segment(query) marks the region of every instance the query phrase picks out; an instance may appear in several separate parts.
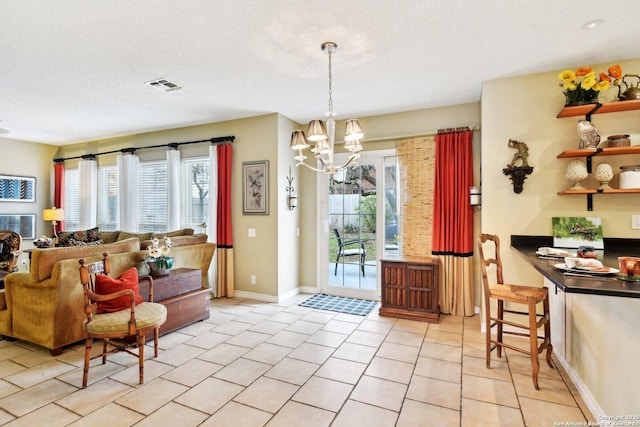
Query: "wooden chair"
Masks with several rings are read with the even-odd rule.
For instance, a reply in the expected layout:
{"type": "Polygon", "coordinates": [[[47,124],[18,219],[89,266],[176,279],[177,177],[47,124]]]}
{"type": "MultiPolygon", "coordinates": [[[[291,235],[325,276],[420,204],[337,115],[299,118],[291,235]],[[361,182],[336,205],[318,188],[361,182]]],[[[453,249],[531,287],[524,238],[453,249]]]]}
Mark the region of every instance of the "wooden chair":
{"type": "Polygon", "coordinates": [[[86,340],[83,380],[82,388],[86,388],[90,361],[102,356],[102,365],[106,363],[107,354],[123,351],[139,358],[139,385],[144,383],[144,358],[145,336],[149,331],[153,331],[154,339],[154,357],[158,357],[158,347],[159,327],[166,321],[167,311],[164,305],[153,302],[153,279],[149,276],[144,276],[139,278],[149,281],[149,302],[136,304],[134,292],[130,289],[126,289],[104,295],[95,294],[96,275],[101,274],[108,275],[110,270],[109,256],[105,251],[103,260],[87,264],[84,258],[80,260],[80,280],[84,289],[85,303],[84,309],[87,318],[85,322],[86,340]],[[113,300],[123,296],[128,296],[132,302],[129,308],[119,311],[100,314],[96,313],[96,302],[113,300]],[[103,348],[101,354],[91,357],[91,349],[94,338],[103,339],[103,348]],[[129,349],[135,346],[139,349],[137,354],[129,349]]]}
{"type": "Polygon", "coordinates": [[[338,229],[334,227],[333,230],[339,245],[335,263],[336,263],[334,275],[337,275],[338,264],[340,257],[359,256],[360,268],[364,278],[365,272],[364,268],[365,264],[366,252],[364,242],[359,239],[343,240],[340,235],[338,229]]]}
{"type": "Polygon", "coordinates": [[[484,290],[486,342],[486,367],[490,368],[491,351],[497,348],[497,356],[501,357],[502,347],[526,354],[530,356],[532,367],[532,377],[535,388],[539,390],[538,380],[539,366],[538,354],[546,348],[546,360],[548,365],[553,368],[551,361],[552,349],[550,334],[549,300],[547,288],[504,284],[502,272],[502,265],[500,257],[500,242],[498,236],[487,234],[480,234],[478,238],[478,247],[480,255],[484,290]],[[529,351],[503,342],[503,334],[508,334],[529,337],[529,351]],[[528,316],[529,321],[526,325],[504,319],[504,313],[514,313],[528,316]],[[526,312],[505,309],[505,302],[526,305],[526,312]],[[491,264],[495,265],[496,284],[489,284],[487,269],[491,264]],[[497,317],[491,314],[491,299],[497,300],[497,317]],[[490,249],[491,243],[485,242],[493,242],[494,258],[489,258],[485,253],[485,248],[490,249]],[[536,314],[536,305],[541,302],[543,306],[543,311],[541,315],[536,314]],[[521,333],[517,330],[505,330],[504,325],[515,328],[528,330],[521,333]],[[496,339],[492,339],[492,329],[495,325],[497,329],[496,339]],[[538,336],[538,329],[544,325],[544,336],[538,336]]]}

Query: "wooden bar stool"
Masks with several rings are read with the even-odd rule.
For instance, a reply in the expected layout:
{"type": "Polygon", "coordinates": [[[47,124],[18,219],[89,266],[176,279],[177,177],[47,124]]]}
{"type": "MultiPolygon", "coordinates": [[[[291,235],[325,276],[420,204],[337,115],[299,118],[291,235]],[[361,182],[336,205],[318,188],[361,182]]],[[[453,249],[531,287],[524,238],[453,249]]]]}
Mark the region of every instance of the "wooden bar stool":
{"type": "Polygon", "coordinates": [[[504,284],[502,272],[502,265],[500,257],[500,242],[498,236],[487,234],[480,234],[478,238],[478,248],[480,253],[484,292],[486,341],[486,366],[490,369],[490,361],[491,351],[497,348],[497,356],[502,358],[502,347],[530,355],[532,367],[532,378],[535,388],[539,390],[538,380],[539,366],[538,354],[546,348],[546,360],[548,365],[553,368],[551,361],[552,349],[550,334],[550,323],[548,289],[544,287],[536,287],[508,284],[504,284]],[[508,334],[529,337],[530,349],[526,350],[513,346],[503,342],[503,334],[508,334]],[[527,325],[509,321],[504,319],[504,313],[514,313],[528,316],[529,321],[527,325]],[[528,308],[526,312],[505,309],[504,302],[523,304],[528,308]],[[495,265],[496,284],[489,284],[487,269],[491,264],[495,265]],[[484,248],[490,249],[491,244],[485,242],[493,242],[493,247],[495,254],[493,258],[485,256],[484,248]],[[491,299],[495,299],[497,303],[497,316],[491,316],[491,299]],[[543,312],[540,316],[536,312],[536,306],[540,301],[543,305],[543,312]],[[520,332],[516,330],[505,330],[504,325],[527,330],[527,332],[520,332]],[[491,331],[495,325],[497,329],[496,340],[492,339],[491,331]],[[538,337],[538,329],[544,325],[544,337],[538,337]]]}

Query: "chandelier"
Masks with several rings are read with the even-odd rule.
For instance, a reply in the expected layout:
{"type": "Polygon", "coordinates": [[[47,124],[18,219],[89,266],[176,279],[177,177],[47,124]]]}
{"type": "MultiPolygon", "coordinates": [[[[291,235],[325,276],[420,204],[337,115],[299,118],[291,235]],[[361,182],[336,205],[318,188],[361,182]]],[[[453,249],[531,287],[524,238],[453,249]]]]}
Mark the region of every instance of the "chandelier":
{"type": "Polygon", "coordinates": [[[340,166],[334,165],[335,122],[334,117],[332,94],[332,55],[337,51],[337,44],[333,42],[326,42],[321,45],[322,50],[328,55],[329,73],[329,100],[326,124],[321,120],[313,120],[309,123],[306,134],[301,130],[297,130],[292,133],[290,147],[298,152],[295,158],[297,162],[296,166],[303,165],[317,172],[323,172],[330,175],[334,174],[356,164],[361,155],[362,147],[360,140],[363,136],[362,130],[357,119],[346,120],[344,147],[350,154],[346,162],[340,166]],[[303,154],[303,150],[309,148],[311,144],[315,145],[310,150],[317,160],[318,168],[311,166],[303,161],[308,157],[303,154]]]}

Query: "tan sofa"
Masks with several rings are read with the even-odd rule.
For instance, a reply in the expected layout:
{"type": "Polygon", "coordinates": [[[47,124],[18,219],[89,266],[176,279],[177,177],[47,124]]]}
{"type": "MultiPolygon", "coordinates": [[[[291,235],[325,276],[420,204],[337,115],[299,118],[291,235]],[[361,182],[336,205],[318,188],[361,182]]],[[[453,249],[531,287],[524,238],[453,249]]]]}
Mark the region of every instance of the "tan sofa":
{"type": "MultiPolygon", "coordinates": [[[[79,279],[79,259],[85,258],[90,262],[101,258],[102,253],[108,252],[111,260],[111,276],[116,277],[129,268],[143,261],[147,256],[147,251],[140,251],[140,240],[135,237],[100,245],[66,247],[45,249],[33,249],[30,272],[18,272],[9,274],[5,279],[5,290],[0,292],[0,335],[28,341],[50,349],[52,354],[59,354],[64,346],[84,339],[83,321],[85,317],[83,306],[83,292],[79,279]]],[[[191,240],[195,244],[174,245],[171,255],[175,257],[174,268],[195,268],[201,270],[202,286],[207,288],[207,274],[216,246],[212,243],[206,243],[206,235],[202,244],[199,239],[191,240]]]]}

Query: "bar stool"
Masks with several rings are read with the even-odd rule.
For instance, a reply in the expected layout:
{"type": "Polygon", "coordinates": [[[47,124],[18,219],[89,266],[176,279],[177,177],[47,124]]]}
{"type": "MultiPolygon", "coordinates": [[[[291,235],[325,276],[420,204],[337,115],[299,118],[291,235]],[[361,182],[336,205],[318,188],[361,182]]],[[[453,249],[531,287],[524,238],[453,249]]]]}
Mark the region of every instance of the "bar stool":
{"type": "Polygon", "coordinates": [[[550,325],[548,289],[544,287],[536,287],[508,284],[504,284],[502,272],[502,265],[500,257],[500,241],[498,235],[480,234],[478,238],[478,246],[481,262],[484,292],[486,341],[486,367],[490,368],[491,351],[497,348],[497,356],[502,358],[502,347],[526,354],[530,356],[532,367],[532,377],[535,388],[539,390],[538,380],[539,366],[538,354],[546,348],[546,360],[548,365],[553,368],[551,361],[552,347],[550,336],[550,325]],[[530,350],[525,350],[503,342],[503,334],[507,334],[528,337],[530,342],[530,350]],[[504,319],[504,313],[511,313],[527,315],[529,320],[528,324],[522,324],[504,319]],[[523,304],[528,308],[526,312],[505,309],[504,302],[523,304]],[[496,284],[489,284],[487,269],[491,264],[495,265],[496,284]],[[490,258],[485,256],[484,248],[490,249],[491,244],[485,242],[492,242],[496,257],[490,258]],[[491,299],[497,300],[497,316],[491,316],[491,299]],[[543,305],[543,313],[539,315],[536,312],[536,305],[541,301],[543,305]],[[504,325],[514,328],[524,329],[528,332],[520,332],[516,330],[505,330],[504,325]],[[495,325],[497,329],[496,339],[492,339],[491,331],[495,325]],[[538,329],[544,325],[544,337],[538,336],[538,329]],[[543,341],[538,344],[539,340],[543,341]]]}

